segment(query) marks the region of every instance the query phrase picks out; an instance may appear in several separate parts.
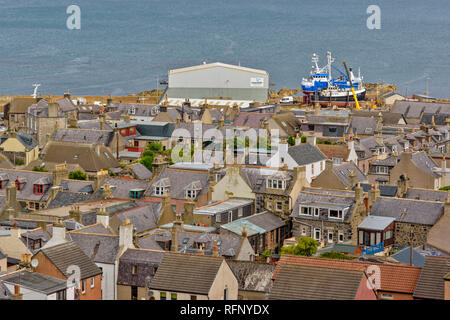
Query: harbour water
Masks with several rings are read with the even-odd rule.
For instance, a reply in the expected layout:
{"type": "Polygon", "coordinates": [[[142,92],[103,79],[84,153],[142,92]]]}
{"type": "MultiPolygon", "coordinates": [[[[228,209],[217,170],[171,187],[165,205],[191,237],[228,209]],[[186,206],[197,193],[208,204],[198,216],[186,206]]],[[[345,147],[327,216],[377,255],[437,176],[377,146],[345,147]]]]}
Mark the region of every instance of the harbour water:
{"type": "Polygon", "coordinates": [[[311,54],[317,52],[322,59],[319,64],[324,64],[326,51],[331,51],[336,58],[335,66],[341,67],[343,58],[355,71],[359,66],[366,82],[385,82],[397,84],[400,94],[425,93],[428,81],[429,95],[441,98],[450,98],[450,0],[416,0],[232,0],[223,1],[189,0],[0,0],[0,94],[32,94],[32,83],[41,83],[40,91],[44,94],[61,94],[68,89],[74,94],[93,95],[108,94],[125,95],[155,88],[158,80],[166,80],[169,69],[216,61],[268,70],[274,90],[282,87],[299,88],[301,79],[311,70],[311,54]],[[67,6],[77,4],[81,10],[81,30],[70,30],[66,28],[67,6]],[[381,8],[381,30],[367,29],[367,7],[374,4],[381,8]]]}

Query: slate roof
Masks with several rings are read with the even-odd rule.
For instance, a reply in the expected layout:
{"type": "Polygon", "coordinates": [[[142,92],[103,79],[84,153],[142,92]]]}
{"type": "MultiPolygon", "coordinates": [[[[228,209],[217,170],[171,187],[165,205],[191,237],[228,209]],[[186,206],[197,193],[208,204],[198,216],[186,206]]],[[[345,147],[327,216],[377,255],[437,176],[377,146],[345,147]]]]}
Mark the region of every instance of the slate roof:
{"type": "Polygon", "coordinates": [[[152,184],[146,193],[146,196],[155,196],[155,185],[163,179],[168,179],[170,184],[169,191],[172,199],[186,199],[185,192],[186,188],[191,182],[196,181],[200,181],[201,185],[201,191],[198,193],[197,198],[207,192],[209,185],[209,175],[208,171],[190,170],[175,169],[171,168],[165,168],[157,178],[152,181],[152,184]]]}
{"type": "Polygon", "coordinates": [[[450,257],[442,257],[426,256],[424,265],[420,274],[420,276],[417,282],[417,285],[414,291],[414,298],[425,299],[431,299],[444,300],[444,278],[450,271],[450,257]]]}
{"type": "Polygon", "coordinates": [[[191,293],[195,294],[208,295],[212,285],[217,275],[219,269],[224,261],[223,257],[215,257],[200,255],[196,255],[173,253],[168,252],[164,256],[162,261],[150,286],[150,289],[175,292],[191,293]]]}
{"type": "Polygon", "coordinates": [[[312,145],[308,143],[304,143],[296,146],[288,147],[288,153],[296,162],[298,166],[314,163],[322,160],[326,160],[327,158],[317,147],[312,145]]]}
{"type": "Polygon", "coordinates": [[[100,196],[93,194],[87,194],[76,192],[70,192],[62,191],[57,193],[54,199],[49,202],[48,209],[53,208],[67,206],[72,204],[101,198],[100,196]]]}
{"type": "Polygon", "coordinates": [[[443,191],[428,189],[409,188],[403,198],[422,200],[434,201],[445,202],[447,198],[447,191],[443,191]]]}
{"type": "Polygon", "coordinates": [[[130,286],[147,287],[147,284],[153,279],[158,268],[166,252],[161,250],[133,249],[130,248],[125,251],[120,258],[119,262],[117,284],[130,286]],[[136,274],[131,273],[133,266],[137,266],[136,274]]]}
{"type": "Polygon", "coordinates": [[[66,180],[62,180],[60,185],[62,186],[64,192],[65,191],[77,193],[93,193],[94,189],[94,182],[92,181],[75,180],[69,179],[64,179],[66,180]]]}
{"type": "Polygon", "coordinates": [[[366,176],[362,173],[360,169],[355,165],[353,161],[349,161],[351,162],[341,164],[336,166],[333,166],[333,171],[337,177],[344,185],[349,186],[351,182],[350,178],[351,172],[353,170],[356,177],[356,181],[362,183],[364,183],[368,181],[366,176]]]}
{"type": "Polygon", "coordinates": [[[157,221],[161,213],[162,203],[145,203],[140,206],[117,214],[116,213],[116,217],[123,223],[126,219],[130,219],[130,221],[136,229],[136,233],[141,233],[145,231],[153,229],[157,227],[157,221]]]}
{"type": "Polygon", "coordinates": [[[284,194],[288,194],[290,190],[293,173],[292,171],[288,171],[280,170],[272,168],[250,167],[241,167],[241,174],[242,178],[246,181],[250,188],[256,193],[273,193],[273,191],[267,192],[266,187],[266,179],[272,176],[276,176],[286,180],[286,189],[280,192],[284,194]]]}
{"type": "Polygon", "coordinates": [[[63,112],[68,112],[72,111],[77,110],[77,108],[72,102],[72,101],[67,98],[62,98],[64,99],[57,100],[56,102],[59,106],[60,110],[63,112]]]}
{"type": "Polygon", "coordinates": [[[340,252],[346,254],[357,254],[358,249],[358,245],[347,244],[341,243],[335,243],[331,246],[330,246],[320,249],[317,250],[318,255],[319,254],[327,252],[340,252]]]}
{"type": "Polygon", "coordinates": [[[234,120],[233,125],[238,126],[253,128],[263,128],[262,124],[264,120],[269,118],[274,115],[272,114],[274,113],[253,113],[241,112],[234,120]]]}
{"type": "Polygon", "coordinates": [[[31,171],[8,169],[0,169],[0,175],[3,180],[3,187],[0,191],[0,196],[6,196],[6,187],[18,179],[25,183],[21,185],[21,190],[17,192],[17,200],[46,201],[50,195],[50,189],[53,185],[53,175],[50,173],[31,171]],[[46,178],[49,184],[44,186],[43,194],[35,194],[33,184],[41,180],[42,178],[46,178]],[[7,182],[4,181],[7,179],[7,182]]]}
{"type": "Polygon", "coordinates": [[[11,284],[16,285],[16,284],[24,288],[43,293],[49,295],[58,291],[63,290],[67,288],[67,281],[46,275],[40,273],[24,270],[22,271],[13,273],[9,275],[0,276],[0,281],[11,284]]]}
{"type": "Polygon", "coordinates": [[[77,144],[66,142],[62,142],[50,141],[44,149],[44,153],[43,160],[46,162],[50,162],[74,164],[79,164],[85,171],[92,172],[96,172],[108,168],[114,168],[120,165],[109,150],[109,149],[104,146],[94,146],[90,144],[79,143],[77,144]]]}
{"type": "Polygon", "coordinates": [[[129,166],[129,168],[133,173],[135,175],[136,179],[143,180],[147,180],[152,178],[152,172],[145,167],[145,166],[140,163],[136,163],[134,164],[129,166]]]}
{"type": "Polygon", "coordinates": [[[351,128],[354,135],[373,135],[377,125],[377,118],[376,116],[372,117],[366,117],[352,116],[348,132],[351,128]]]}
{"type": "Polygon", "coordinates": [[[101,195],[101,188],[107,184],[111,186],[112,193],[112,197],[117,198],[130,199],[130,189],[142,189],[146,190],[147,186],[148,186],[148,182],[131,179],[123,179],[119,178],[107,177],[103,182],[100,187],[96,194],[101,195]]]}
{"type": "MultiPolygon", "coordinates": [[[[32,137],[21,130],[19,130],[16,135],[16,139],[25,147],[27,151],[29,151],[33,149],[37,146],[37,143],[32,137]]],[[[7,132],[0,137],[0,145],[4,143],[8,138],[9,136],[7,132]]]]}
{"type": "Polygon", "coordinates": [[[355,299],[358,289],[361,283],[366,277],[363,271],[357,270],[342,270],[319,267],[303,266],[286,264],[282,264],[279,269],[269,297],[270,300],[351,300],[355,299]]]}
{"type": "MultiPolygon", "coordinates": [[[[392,258],[402,263],[407,264],[409,265],[411,260],[410,257],[411,257],[411,253],[410,246],[407,246],[394,254],[390,256],[392,258]]],[[[425,262],[425,256],[424,256],[418,252],[414,247],[413,250],[413,265],[417,267],[423,267],[425,262]]]]}
{"type": "Polygon", "coordinates": [[[278,269],[284,264],[293,264],[302,266],[306,266],[326,268],[336,269],[355,270],[366,271],[369,266],[374,265],[379,266],[381,273],[381,277],[380,290],[385,291],[405,293],[413,293],[416,286],[417,280],[421,271],[421,268],[399,264],[378,263],[370,261],[343,260],[322,258],[316,257],[309,257],[286,255],[281,255],[281,256],[274,273],[274,279],[277,275],[278,269]]]}
{"type": "Polygon", "coordinates": [[[382,120],[383,124],[387,125],[394,124],[398,124],[402,118],[403,119],[404,119],[402,114],[389,112],[390,111],[381,111],[377,110],[373,111],[361,110],[353,110],[352,112],[352,116],[359,117],[375,117],[376,120],[380,111],[382,115],[382,120]]]}
{"type": "Polygon", "coordinates": [[[271,285],[271,279],[276,266],[275,264],[271,264],[259,262],[251,261],[240,261],[228,260],[227,262],[234,274],[238,281],[239,289],[240,290],[262,292],[269,292],[271,285]]]}
{"type": "Polygon", "coordinates": [[[407,118],[419,118],[422,112],[429,113],[450,114],[450,104],[446,103],[442,103],[413,101],[396,101],[392,109],[391,113],[399,113],[403,114],[407,118]]]}
{"type": "Polygon", "coordinates": [[[71,241],[75,242],[84,253],[90,260],[96,263],[105,263],[114,264],[119,250],[119,236],[117,235],[94,233],[88,233],[96,230],[81,230],[67,233],[67,238],[71,241]]]}
{"type": "Polygon", "coordinates": [[[67,128],[65,129],[57,129],[53,135],[51,139],[54,141],[69,142],[80,143],[101,144],[105,146],[110,146],[114,137],[114,132],[111,130],[106,131],[106,130],[79,129],[71,128],[67,128]]]}
{"type": "Polygon", "coordinates": [[[93,261],[85,254],[75,242],[71,241],[65,243],[50,247],[39,250],[40,253],[41,251],[66,278],[70,276],[67,271],[68,267],[71,265],[76,265],[80,268],[81,274],[81,279],[85,279],[102,273],[101,269],[95,265],[93,261]]]}
{"type": "MultiPolygon", "coordinates": [[[[382,185],[378,185],[378,189],[380,190],[380,196],[387,197],[396,197],[398,188],[397,186],[382,185]]],[[[372,189],[372,185],[368,183],[361,183],[360,185],[363,189],[364,192],[367,192],[371,190],[372,189]]],[[[356,186],[353,188],[354,189],[356,186]]]]}
{"type": "MultiPolygon", "coordinates": [[[[432,170],[432,168],[437,167],[438,167],[434,160],[424,152],[416,152],[418,153],[413,153],[411,158],[413,162],[418,168],[431,175],[434,177],[440,177],[440,175],[432,170]]],[[[403,155],[402,153],[401,158],[403,155]]]]}
{"type": "Polygon", "coordinates": [[[445,203],[398,198],[389,198],[379,197],[372,205],[370,215],[376,216],[393,217],[398,222],[402,222],[415,224],[434,225],[443,213],[444,204],[445,203]]]}

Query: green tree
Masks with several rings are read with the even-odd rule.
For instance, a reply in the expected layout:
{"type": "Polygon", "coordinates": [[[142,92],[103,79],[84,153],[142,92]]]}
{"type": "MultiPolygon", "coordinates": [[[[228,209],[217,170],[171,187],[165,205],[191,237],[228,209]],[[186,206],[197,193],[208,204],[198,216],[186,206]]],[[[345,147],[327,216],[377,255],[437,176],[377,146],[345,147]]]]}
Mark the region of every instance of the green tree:
{"type": "Polygon", "coordinates": [[[48,170],[45,170],[44,166],[40,167],[42,166],[34,166],[32,169],[32,171],[44,172],[48,172],[48,170]]]}
{"type": "Polygon", "coordinates": [[[305,136],[301,136],[301,143],[306,143],[307,137],[305,136]]]}
{"type": "Polygon", "coordinates": [[[148,149],[155,152],[159,152],[163,151],[163,147],[162,143],[154,141],[154,142],[149,143],[147,146],[148,149]]]}
{"type": "Polygon", "coordinates": [[[325,252],[320,254],[320,257],[323,258],[335,259],[346,260],[353,260],[354,258],[354,257],[346,255],[340,252],[336,251],[331,251],[329,252],[325,252]]]}
{"type": "Polygon", "coordinates": [[[140,163],[144,165],[148,170],[152,171],[152,164],[154,160],[154,157],[152,156],[144,156],[140,161],[140,163]]]}
{"type": "Polygon", "coordinates": [[[280,249],[282,254],[287,254],[303,256],[310,256],[314,255],[317,251],[317,249],[318,241],[315,240],[309,237],[301,237],[296,245],[284,246],[280,249]]]}
{"type": "Polygon", "coordinates": [[[294,146],[295,144],[295,138],[297,137],[293,136],[290,136],[287,141],[289,145],[290,146],[294,146]]]}
{"type": "Polygon", "coordinates": [[[82,180],[86,180],[87,178],[86,174],[80,170],[76,170],[69,173],[69,179],[82,180]]]}
{"type": "Polygon", "coordinates": [[[149,156],[153,158],[154,158],[154,152],[151,150],[147,150],[143,152],[142,156],[144,157],[149,156]]]}

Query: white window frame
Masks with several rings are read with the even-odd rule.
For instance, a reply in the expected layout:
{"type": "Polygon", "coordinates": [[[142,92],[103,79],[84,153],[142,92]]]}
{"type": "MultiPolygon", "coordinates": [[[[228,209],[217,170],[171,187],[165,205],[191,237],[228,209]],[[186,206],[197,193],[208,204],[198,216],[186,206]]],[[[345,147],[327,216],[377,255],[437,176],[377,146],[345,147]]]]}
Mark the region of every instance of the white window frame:
{"type": "Polygon", "coordinates": [[[278,211],[282,211],[283,207],[283,203],[281,201],[277,201],[276,204],[276,210],[278,211]],[[279,207],[280,205],[280,209],[279,207]]]}
{"type": "Polygon", "coordinates": [[[215,217],[217,218],[215,219],[217,223],[221,223],[222,222],[221,219],[221,213],[217,214],[216,215],[215,217]]]}
{"type": "Polygon", "coordinates": [[[242,217],[243,215],[243,208],[241,207],[239,208],[238,209],[238,217],[242,217]]]}
{"type": "Polygon", "coordinates": [[[319,228],[314,228],[314,239],[320,241],[321,235],[321,229],[319,228]],[[317,232],[319,232],[319,233],[318,237],[316,237],[317,232]]]}
{"type": "Polygon", "coordinates": [[[328,230],[327,240],[329,243],[333,243],[334,242],[333,239],[334,241],[333,236],[334,236],[333,233],[334,233],[333,230],[328,230]],[[331,236],[331,241],[330,238],[330,234],[331,236]]]}
{"type": "Polygon", "coordinates": [[[337,210],[333,209],[328,209],[328,218],[331,219],[341,219],[342,221],[344,214],[344,210],[342,209],[337,210]],[[331,217],[330,212],[333,211],[331,210],[339,212],[338,213],[338,217],[331,217]]]}
{"type": "Polygon", "coordinates": [[[89,287],[94,288],[95,286],[95,279],[93,276],[91,279],[91,286],[89,287]]]}
{"type": "Polygon", "coordinates": [[[344,240],[345,240],[343,231],[339,230],[338,233],[338,242],[344,242],[344,240]],[[342,241],[341,239],[342,237],[342,241]]]}
{"type": "Polygon", "coordinates": [[[302,236],[306,236],[306,227],[302,227],[302,233],[301,231],[302,236]]]}

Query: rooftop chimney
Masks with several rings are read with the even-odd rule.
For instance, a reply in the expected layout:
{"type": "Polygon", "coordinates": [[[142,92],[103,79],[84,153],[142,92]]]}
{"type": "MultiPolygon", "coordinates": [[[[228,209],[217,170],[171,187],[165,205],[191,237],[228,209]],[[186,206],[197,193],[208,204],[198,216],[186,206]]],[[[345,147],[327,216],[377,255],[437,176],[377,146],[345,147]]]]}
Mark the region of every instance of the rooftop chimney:
{"type": "Polygon", "coordinates": [[[364,193],[362,187],[361,187],[359,182],[358,182],[354,191],[355,191],[355,201],[358,203],[363,203],[364,199],[364,193]]]}
{"type": "Polygon", "coordinates": [[[66,237],[66,228],[64,224],[62,222],[60,218],[57,223],[53,224],[53,229],[52,227],[53,232],[52,237],[43,247],[43,248],[47,248],[51,247],[67,242],[66,237]]]}
{"type": "Polygon", "coordinates": [[[377,199],[379,196],[380,198],[380,191],[377,184],[372,184],[372,188],[371,189],[368,193],[368,202],[369,210],[372,205],[377,199]]]}
{"type": "Polygon", "coordinates": [[[173,220],[172,233],[171,246],[170,251],[178,252],[178,233],[179,233],[183,231],[183,221],[180,213],[178,213],[177,215],[176,213],[176,218],[174,222],[173,220]]]}
{"type": "Polygon", "coordinates": [[[351,170],[349,177],[350,179],[350,186],[349,186],[351,190],[357,183],[357,177],[354,170],[351,170]]]}
{"type": "Polygon", "coordinates": [[[11,300],[22,300],[23,298],[23,294],[20,293],[20,286],[18,285],[14,285],[14,294],[11,298],[13,299],[11,300]]]}
{"type": "Polygon", "coordinates": [[[162,200],[162,202],[161,213],[158,219],[157,223],[158,227],[165,224],[173,222],[176,218],[176,214],[173,209],[171,203],[171,197],[169,192],[167,192],[163,195],[162,200]]]}
{"type": "Polygon", "coordinates": [[[124,223],[120,225],[119,230],[119,247],[123,246],[125,250],[129,248],[133,248],[135,247],[133,243],[133,226],[130,221],[130,219],[126,218],[128,219],[125,219],[124,223]]]}
{"type": "Polygon", "coordinates": [[[242,236],[243,238],[247,238],[247,233],[246,226],[243,226],[242,232],[242,236]]]}
{"type": "Polygon", "coordinates": [[[79,223],[81,223],[82,218],[82,214],[80,210],[78,205],[73,205],[70,211],[69,212],[69,218],[72,219],[73,219],[79,223]]]}
{"type": "Polygon", "coordinates": [[[194,221],[194,215],[193,210],[194,212],[195,203],[189,198],[187,202],[184,203],[184,212],[183,219],[185,224],[192,224],[194,221]]]}
{"type": "Polygon", "coordinates": [[[105,228],[108,228],[109,226],[109,214],[108,214],[102,204],[99,209],[98,207],[96,214],[97,222],[97,223],[101,223],[105,228]]]}
{"type": "Polygon", "coordinates": [[[406,174],[405,172],[404,174],[400,175],[400,176],[397,182],[398,189],[397,192],[397,196],[402,199],[407,192],[409,188],[409,179],[406,174]]]}

